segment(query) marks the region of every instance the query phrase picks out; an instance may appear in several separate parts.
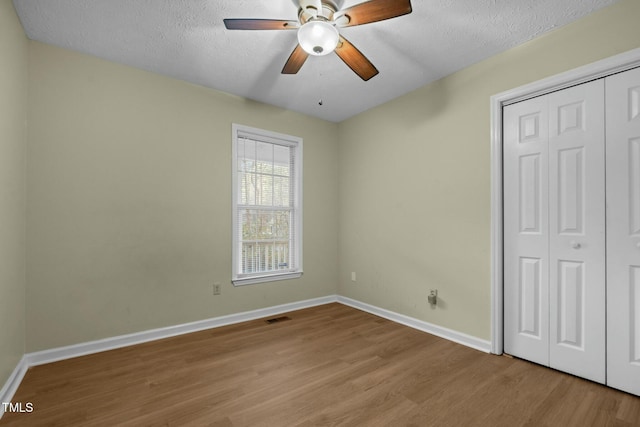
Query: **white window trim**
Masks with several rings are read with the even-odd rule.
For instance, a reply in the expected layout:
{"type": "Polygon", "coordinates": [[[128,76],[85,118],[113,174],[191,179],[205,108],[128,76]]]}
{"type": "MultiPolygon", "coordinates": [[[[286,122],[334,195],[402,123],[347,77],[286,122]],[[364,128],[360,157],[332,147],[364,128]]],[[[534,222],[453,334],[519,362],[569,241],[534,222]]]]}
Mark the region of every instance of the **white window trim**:
{"type": "Polygon", "coordinates": [[[232,128],[232,285],[238,286],[293,279],[301,277],[303,273],[303,227],[302,223],[303,219],[302,209],[303,203],[303,175],[302,171],[303,151],[303,139],[298,137],[269,131],[233,123],[232,128]],[[296,271],[276,272],[258,276],[244,277],[237,277],[240,270],[241,248],[238,236],[233,235],[234,231],[239,229],[237,224],[238,188],[237,149],[239,136],[253,138],[261,141],[296,146],[296,155],[294,163],[296,180],[294,200],[295,221],[294,222],[296,241],[295,247],[298,263],[296,271]]]}

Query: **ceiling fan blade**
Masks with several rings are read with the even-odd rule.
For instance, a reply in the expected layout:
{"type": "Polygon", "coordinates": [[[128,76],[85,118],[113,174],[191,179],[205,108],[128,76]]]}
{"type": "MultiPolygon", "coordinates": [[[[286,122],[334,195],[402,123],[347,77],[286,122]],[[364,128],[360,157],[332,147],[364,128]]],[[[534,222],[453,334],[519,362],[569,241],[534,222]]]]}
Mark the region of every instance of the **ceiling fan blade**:
{"type": "Polygon", "coordinates": [[[308,57],[308,53],[298,44],[291,54],[285,65],[282,70],[282,74],[296,74],[300,69],[308,57]]]}
{"type": "Polygon", "coordinates": [[[410,0],[370,0],[340,11],[336,14],[335,21],[342,27],[346,27],[360,25],[384,20],[408,14],[412,12],[412,8],[410,0]],[[349,19],[346,23],[344,17],[349,19]]]}
{"type": "Polygon", "coordinates": [[[224,19],[225,27],[230,30],[278,30],[297,29],[299,25],[298,21],[263,19],[224,19]]]}
{"type": "Polygon", "coordinates": [[[379,73],[375,66],[352,44],[341,35],[338,45],[335,50],[336,54],[360,77],[365,81],[367,81],[379,73]]]}

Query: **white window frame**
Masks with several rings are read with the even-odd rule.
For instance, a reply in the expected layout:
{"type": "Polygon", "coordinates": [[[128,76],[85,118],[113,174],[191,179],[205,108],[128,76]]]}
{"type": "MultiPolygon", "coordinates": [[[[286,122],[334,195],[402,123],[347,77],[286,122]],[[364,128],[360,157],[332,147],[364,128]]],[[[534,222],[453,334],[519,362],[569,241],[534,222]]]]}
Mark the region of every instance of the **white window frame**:
{"type": "Polygon", "coordinates": [[[302,222],[303,218],[302,211],[302,189],[303,185],[302,164],[302,158],[303,142],[302,138],[233,123],[232,128],[232,282],[234,286],[248,285],[253,284],[299,278],[303,273],[303,253],[302,222]],[[268,143],[282,145],[295,148],[292,172],[294,176],[293,205],[293,219],[292,232],[294,237],[293,248],[289,247],[290,257],[298,262],[293,266],[289,271],[249,274],[242,274],[242,229],[240,225],[238,212],[239,208],[238,142],[240,138],[247,138],[268,143]]]}

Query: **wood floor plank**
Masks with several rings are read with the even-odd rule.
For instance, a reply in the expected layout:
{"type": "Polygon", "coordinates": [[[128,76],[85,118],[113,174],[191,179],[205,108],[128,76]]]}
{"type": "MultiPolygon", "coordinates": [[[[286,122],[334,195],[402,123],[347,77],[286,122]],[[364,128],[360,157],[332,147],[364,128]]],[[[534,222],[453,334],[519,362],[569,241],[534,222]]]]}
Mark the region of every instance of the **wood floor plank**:
{"type": "Polygon", "coordinates": [[[489,355],[337,303],[287,313],[291,320],[269,324],[262,319],[194,333],[35,367],[28,371],[14,398],[14,402],[33,403],[33,413],[7,413],[0,421],[0,426],[220,426],[510,426],[640,426],[640,398],[518,359],[489,355]]]}

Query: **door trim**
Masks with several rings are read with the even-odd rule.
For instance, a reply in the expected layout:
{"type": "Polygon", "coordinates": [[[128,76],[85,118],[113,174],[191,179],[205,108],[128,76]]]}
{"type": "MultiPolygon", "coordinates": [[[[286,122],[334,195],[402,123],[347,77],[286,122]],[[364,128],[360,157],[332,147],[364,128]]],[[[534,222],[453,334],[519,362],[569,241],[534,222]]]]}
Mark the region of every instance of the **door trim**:
{"type": "Polygon", "coordinates": [[[495,354],[502,354],[504,338],[503,333],[503,314],[504,310],[503,287],[503,170],[502,134],[503,130],[502,110],[504,106],[594,80],[635,68],[640,67],[640,48],[638,48],[547,78],[512,89],[495,95],[490,98],[491,141],[491,352],[495,354]]]}

